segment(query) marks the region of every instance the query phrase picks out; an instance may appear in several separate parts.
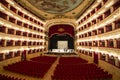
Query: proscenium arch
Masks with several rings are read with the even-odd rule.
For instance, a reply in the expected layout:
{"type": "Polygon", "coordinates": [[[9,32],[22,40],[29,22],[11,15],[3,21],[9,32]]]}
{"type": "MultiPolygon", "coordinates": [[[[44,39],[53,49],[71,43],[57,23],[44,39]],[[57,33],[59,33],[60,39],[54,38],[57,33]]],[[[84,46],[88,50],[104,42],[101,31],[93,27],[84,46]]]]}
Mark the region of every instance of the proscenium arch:
{"type": "Polygon", "coordinates": [[[64,18],[66,19],[62,18],[64,19],[56,19],[48,20],[44,26],[47,32],[48,31],[49,33],[49,28],[54,25],[64,24],[73,26],[74,28],[74,30],[76,30],[76,26],[78,26],[78,24],[77,24],[75,19],[68,19],[64,18]]]}
{"type": "Polygon", "coordinates": [[[69,22],[71,23],[66,22],[68,23],[62,22],[54,22],[52,23],[46,24],[45,27],[47,31],[48,31],[51,26],[56,25],[63,24],[70,25],[74,27],[74,31],[75,30],[77,25],[73,23],[69,22]]]}
{"type": "Polygon", "coordinates": [[[54,25],[50,26],[48,32],[49,30],[48,35],[49,33],[48,38],[48,50],[55,49],[57,49],[57,41],[68,41],[68,49],[74,49],[74,39],[75,33],[74,35],[75,32],[73,31],[75,31],[73,26],[68,24],[56,24],[58,25],[54,25]],[[59,33],[59,29],[63,29],[63,32],[60,31],[59,33]]]}

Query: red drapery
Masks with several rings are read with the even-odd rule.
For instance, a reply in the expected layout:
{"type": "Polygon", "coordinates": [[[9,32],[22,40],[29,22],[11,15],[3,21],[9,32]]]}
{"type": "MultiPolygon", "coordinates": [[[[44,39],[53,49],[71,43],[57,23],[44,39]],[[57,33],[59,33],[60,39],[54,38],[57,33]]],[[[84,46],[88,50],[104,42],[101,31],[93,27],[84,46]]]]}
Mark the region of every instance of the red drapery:
{"type": "Polygon", "coordinates": [[[72,37],[74,37],[74,30],[73,26],[69,25],[64,25],[60,24],[58,25],[54,25],[49,28],[49,37],[51,37],[55,34],[64,35],[62,34],[67,34],[71,36],[72,37]]]}

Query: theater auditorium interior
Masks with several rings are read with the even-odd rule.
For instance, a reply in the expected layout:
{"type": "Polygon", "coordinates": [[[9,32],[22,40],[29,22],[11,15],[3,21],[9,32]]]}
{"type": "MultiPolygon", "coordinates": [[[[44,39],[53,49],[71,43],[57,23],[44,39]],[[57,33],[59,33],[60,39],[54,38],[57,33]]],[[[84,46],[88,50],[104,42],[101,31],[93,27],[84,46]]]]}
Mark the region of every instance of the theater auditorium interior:
{"type": "Polygon", "coordinates": [[[120,0],[0,0],[0,80],[120,80],[120,0]]]}

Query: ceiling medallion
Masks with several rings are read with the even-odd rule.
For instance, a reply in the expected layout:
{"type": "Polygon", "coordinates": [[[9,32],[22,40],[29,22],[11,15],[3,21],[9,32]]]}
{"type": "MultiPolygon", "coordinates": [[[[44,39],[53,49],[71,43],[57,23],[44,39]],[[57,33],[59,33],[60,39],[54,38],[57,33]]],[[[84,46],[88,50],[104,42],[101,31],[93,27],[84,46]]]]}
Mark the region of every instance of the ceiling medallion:
{"type": "Polygon", "coordinates": [[[72,10],[78,6],[79,6],[80,2],[81,4],[83,0],[28,0],[28,2],[29,2],[34,6],[39,9],[49,13],[61,14],[72,10]]]}

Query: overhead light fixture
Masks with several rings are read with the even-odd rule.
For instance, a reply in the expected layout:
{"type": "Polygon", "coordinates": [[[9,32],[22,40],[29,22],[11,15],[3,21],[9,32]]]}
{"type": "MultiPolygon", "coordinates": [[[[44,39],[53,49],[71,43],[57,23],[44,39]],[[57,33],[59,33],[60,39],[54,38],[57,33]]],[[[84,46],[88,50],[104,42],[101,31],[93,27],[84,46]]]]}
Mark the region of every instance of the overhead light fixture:
{"type": "Polygon", "coordinates": [[[5,11],[8,15],[13,16],[13,14],[7,11],[5,11]]]}
{"type": "Polygon", "coordinates": [[[0,8],[1,10],[5,10],[1,5],[0,3],[0,8]]]}
{"type": "Polygon", "coordinates": [[[120,55],[118,56],[117,56],[120,61],[120,55]]]}
{"type": "Polygon", "coordinates": [[[113,3],[113,1],[109,2],[106,6],[105,4],[105,8],[109,8],[113,3]]]}
{"type": "Polygon", "coordinates": [[[18,17],[14,16],[17,20],[22,20],[18,17]]]}
{"type": "Polygon", "coordinates": [[[92,19],[95,19],[97,17],[97,13],[96,15],[95,13],[92,19]]]}
{"type": "Polygon", "coordinates": [[[86,12],[89,13],[93,10],[90,9],[86,12]]]}
{"type": "Polygon", "coordinates": [[[4,23],[0,21],[0,25],[3,25],[4,23]]]}
{"type": "Polygon", "coordinates": [[[97,0],[98,3],[102,2],[102,0],[97,0]]]}
{"type": "Polygon", "coordinates": [[[20,11],[22,11],[22,9],[20,7],[16,6],[15,7],[20,11]]]}
{"type": "Polygon", "coordinates": [[[115,14],[113,17],[114,19],[118,17],[116,16],[115,14]]]}
{"type": "Polygon", "coordinates": [[[13,5],[14,5],[14,2],[11,0],[6,0],[7,2],[13,5]]]}
{"type": "Polygon", "coordinates": [[[24,14],[29,14],[25,11],[23,11],[24,14]]]}

